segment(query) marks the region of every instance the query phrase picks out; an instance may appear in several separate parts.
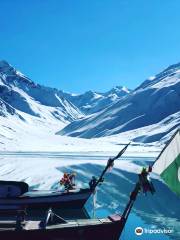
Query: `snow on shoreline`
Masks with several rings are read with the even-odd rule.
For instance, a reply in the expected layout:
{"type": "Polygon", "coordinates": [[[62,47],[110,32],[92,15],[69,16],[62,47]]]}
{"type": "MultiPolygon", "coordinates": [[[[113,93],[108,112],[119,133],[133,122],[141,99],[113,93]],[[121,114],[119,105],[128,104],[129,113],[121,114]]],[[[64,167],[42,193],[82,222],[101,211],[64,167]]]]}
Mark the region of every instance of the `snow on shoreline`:
{"type": "MultiPolygon", "coordinates": [[[[54,153],[62,152],[75,153],[82,152],[88,154],[101,154],[101,153],[109,155],[114,155],[118,153],[129,141],[127,134],[120,136],[114,136],[97,138],[87,139],[75,137],[64,136],[56,135],[54,134],[59,127],[57,123],[51,122],[51,129],[48,122],[42,122],[34,117],[30,117],[26,114],[22,115],[26,121],[22,124],[21,120],[17,117],[12,117],[10,116],[7,118],[0,117],[0,129],[2,130],[0,136],[0,152],[38,152],[45,153],[49,152],[54,153]]],[[[133,141],[128,148],[125,154],[127,156],[140,156],[144,157],[149,156],[153,157],[158,155],[162,148],[161,143],[159,146],[156,144],[149,144],[133,143],[133,141]]]]}

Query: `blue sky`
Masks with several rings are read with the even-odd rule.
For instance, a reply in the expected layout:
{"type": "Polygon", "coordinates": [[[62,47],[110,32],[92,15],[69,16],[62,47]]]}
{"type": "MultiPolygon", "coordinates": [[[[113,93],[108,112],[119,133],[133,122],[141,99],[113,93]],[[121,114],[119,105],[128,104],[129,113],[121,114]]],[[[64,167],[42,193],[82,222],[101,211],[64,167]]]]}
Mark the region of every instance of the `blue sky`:
{"type": "Polygon", "coordinates": [[[141,0],[35,0],[28,1],[20,0],[1,0],[0,23],[0,59],[4,59],[20,70],[34,81],[44,85],[58,88],[67,91],[80,93],[87,90],[105,91],[117,85],[124,85],[130,88],[134,88],[148,77],[157,73],[169,65],[180,61],[180,0],[153,0],[149,1],[141,0]]]}

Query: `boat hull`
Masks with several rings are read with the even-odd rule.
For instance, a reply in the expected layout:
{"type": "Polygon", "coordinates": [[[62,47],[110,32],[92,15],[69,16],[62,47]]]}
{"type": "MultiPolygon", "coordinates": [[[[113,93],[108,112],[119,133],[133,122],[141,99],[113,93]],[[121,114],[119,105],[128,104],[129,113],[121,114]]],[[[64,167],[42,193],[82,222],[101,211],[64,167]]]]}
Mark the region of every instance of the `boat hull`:
{"type": "Polygon", "coordinates": [[[93,225],[73,227],[56,228],[40,230],[31,230],[13,231],[9,230],[5,231],[0,231],[0,238],[3,239],[10,240],[15,239],[22,240],[26,239],[27,240],[32,240],[36,239],[41,240],[90,240],[95,239],[114,240],[118,240],[121,232],[122,227],[122,223],[119,221],[117,222],[113,222],[106,224],[93,225]]]}
{"type": "Polygon", "coordinates": [[[0,198],[0,211],[21,207],[24,208],[24,207],[29,208],[47,208],[51,207],[66,208],[82,208],[91,195],[93,193],[88,189],[83,189],[78,192],[71,192],[62,194],[57,194],[46,196],[34,196],[30,197],[28,196],[12,198],[0,198]]]}

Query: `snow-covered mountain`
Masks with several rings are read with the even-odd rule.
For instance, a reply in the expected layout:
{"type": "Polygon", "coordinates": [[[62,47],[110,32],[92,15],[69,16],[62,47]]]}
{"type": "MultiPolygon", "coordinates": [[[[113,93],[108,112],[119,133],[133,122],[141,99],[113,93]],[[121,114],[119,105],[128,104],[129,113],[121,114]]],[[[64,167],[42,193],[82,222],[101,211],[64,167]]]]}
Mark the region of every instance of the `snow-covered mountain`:
{"type": "MultiPolygon", "coordinates": [[[[180,125],[180,120],[179,116],[180,108],[180,63],[169,67],[154,77],[146,80],[138,88],[121,98],[113,104],[109,106],[105,106],[103,110],[87,117],[81,120],[77,120],[73,122],[60,131],[58,134],[86,138],[99,137],[117,134],[129,131],[141,129],[144,127],[150,126],[154,129],[159,129],[160,133],[156,136],[156,140],[158,140],[180,125]],[[158,128],[166,126],[162,131],[158,128]],[[161,126],[159,126],[159,122],[163,122],[161,126]]],[[[153,137],[148,139],[144,131],[144,136],[138,136],[136,140],[148,142],[155,141],[153,137]]]]}
{"type": "Polygon", "coordinates": [[[21,73],[15,69],[5,61],[0,61],[0,101],[1,115],[5,115],[8,113],[12,115],[17,114],[21,115],[21,112],[37,117],[41,119],[46,119],[48,118],[62,121],[67,123],[80,117],[82,117],[82,113],[70,102],[66,99],[61,96],[58,90],[46,87],[36,84],[28,78],[21,73]]]}
{"type": "Polygon", "coordinates": [[[25,150],[31,151],[36,150],[53,150],[57,151],[64,148],[72,150],[73,147],[77,148],[76,144],[80,145],[84,150],[84,146],[92,145],[91,143],[77,140],[61,137],[54,134],[60,129],[64,127],[74,120],[85,117],[84,113],[82,113],[80,105],[83,106],[92,104],[91,108],[96,105],[96,109],[101,109],[100,102],[96,103],[97,95],[101,95],[101,100],[108,104],[108,98],[110,103],[129,91],[125,88],[121,89],[117,87],[109,93],[101,94],[90,92],[81,95],[79,99],[79,105],[75,98],[72,98],[73,94],[65,93],[59,90],[39,85],[35,83],[19,71],[18,71],[6,61],[0,61],[0,139],[0,150],[16,150],[20,151],[25,150]],[[109,96],[113,94],[114,92],[114,96],[109,96]]]}
{"type": "Polygon", "coordinates": [[[76,150],[80,146],[84,149],[89,146],[93,146],[93,148],[102,149],[98,143],[103,142],[106,146],[106,150],[110,145],[110,150],[118,148],[118,144],[130,140],[134,142],[147,143],[157,142],[161,139],[162,143],[166,141],[172,133],[174,129],[180,125],[180,64],[172,65],[159,74],[146,80],[138,87],[132,91],[124,87],[116,87],[105,93],[89,91],[79,95],[67,93],[56,89],[43,86],[35,83],[14,68],[5,61],[0,61],[0,142],[1,150],[10,150],[14,149],[18,150],[51,149],[55,150],[62,149],[72,150],[73,146],[76,150]],[[88,140],[73,137],[92,138],[103,137],[102,141],[95,139],[88,140]]]}
{"type": "Polygon", "coordinates": [[[130,93],[131,90],[125,87],[117,86],[111,89],[111,90],[104,93],[96,92],[92,91],[88,91],[82,94],[73,94],[62,92],[62,96],[63,96],[71,102],[77,107],[85,114],[87,115],[98,112],[104,109],[104,106],[109,106],[117,101],[124,96],[130,93]]]}

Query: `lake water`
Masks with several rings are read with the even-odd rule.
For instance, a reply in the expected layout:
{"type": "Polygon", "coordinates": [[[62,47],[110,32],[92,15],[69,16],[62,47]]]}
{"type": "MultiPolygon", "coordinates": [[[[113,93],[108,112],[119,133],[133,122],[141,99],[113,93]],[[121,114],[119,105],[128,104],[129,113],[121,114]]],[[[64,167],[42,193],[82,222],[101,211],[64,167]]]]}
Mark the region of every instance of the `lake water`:
{"type": "MultiPolygon", "coordinates": [[[[77,173],[76,181],[78,186],[87,187],[91,177],[100,175],[111,153],[48,153],[33,153],[29,152],[23,153],[18,153],[2,152],[0,155],[0,176],[1,180],[21,180],[25,181],[33,188],[45,189],[49,188],[56,189],[60,188],[58,182],[64,172],[72,171],[77,173]]],[[[135,203],[124,230],[121,239],[126,240],[135,239],[149,240],[153,239],[157,240],[180,239],[180,199],[167,188],[166,185],[157,179],[152,179],[157,192],[152,197],[149,193],[147,196],[140,194],[135,203]],[[142,227],[144,232],[140,237],[135,234],[135,227],[142,227]],[[161,232],[167,230],[171,232],[170,234],[154,233],[158,231],[161,232]]],[[[123,158],[116,160],[115,165],[112,171],[106,174],[104,183],[99,188],[97,192],[96,209],[96,217],[105,217],[108,215],[119,212],[122,213],[128,200],[128,197],[133,188],[133,187],[137,180],[137,173],[141,168],[142,166],[146,166],[154,160],[150,158],[142,158],[132,157],[130,158],[123,158]]],[[[86,208],[90,215],[93,216],[92,203],[93,201],[91,197],[86,204],[86,208]]]]}

